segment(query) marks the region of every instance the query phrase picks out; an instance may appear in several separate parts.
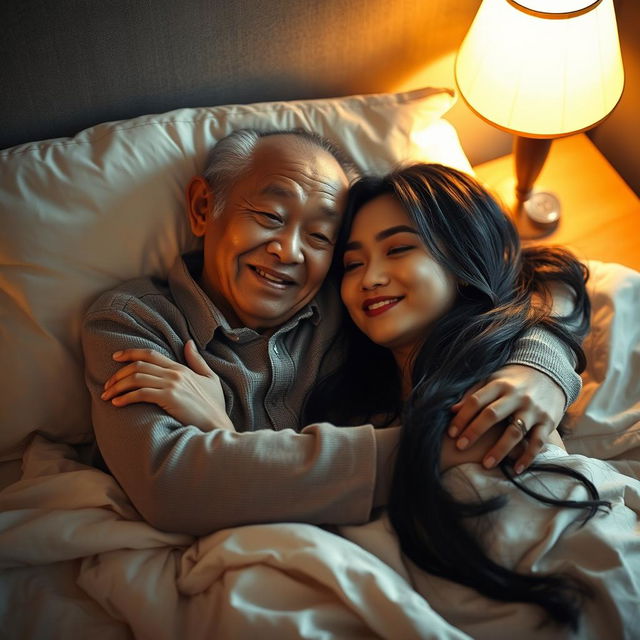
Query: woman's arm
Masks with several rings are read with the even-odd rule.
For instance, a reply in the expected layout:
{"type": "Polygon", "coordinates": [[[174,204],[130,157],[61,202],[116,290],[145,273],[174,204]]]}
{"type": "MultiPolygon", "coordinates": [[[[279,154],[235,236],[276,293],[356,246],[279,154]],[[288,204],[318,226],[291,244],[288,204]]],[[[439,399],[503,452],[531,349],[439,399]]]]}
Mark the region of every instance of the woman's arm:
{"type": "Polygon", "coordinates": [[[206,432],[216,428],[236,431],[225,410],[224,396],[219,377],[210,368],[198,352],[193,339],[185,343],[184,353],[187,366],[182,365],[151,349],[129,349],[113,353],[113,360],[122,363],[129,362],[106,381],[101,399],[110,402],[117,408],[140,402],[153,403],[184,425],[193,425],[206,432]]]}

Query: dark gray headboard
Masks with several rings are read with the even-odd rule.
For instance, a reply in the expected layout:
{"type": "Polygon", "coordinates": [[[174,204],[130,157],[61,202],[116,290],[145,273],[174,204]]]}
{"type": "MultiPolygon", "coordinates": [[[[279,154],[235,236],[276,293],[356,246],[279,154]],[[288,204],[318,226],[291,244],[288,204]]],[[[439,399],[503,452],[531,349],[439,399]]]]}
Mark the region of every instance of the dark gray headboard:
{"type": "MultiPolygon", "coordinates": [[[[0,0],[0,149],[32,140],[71,135],[93,124],[179,108],[260,101],[317,98],[414,88],[412,78],[425,76],[421,83],[434,84],[432,69],[448,59],[451,67],[446,78],[434,82],[453,86],[452,60],[482,0],[0,0]]],[[[640,104],[640,0],[614,0],[626,70],[625,91],[616,111],[589,135],[636,192],[640,195],[640,138],[634,136],[640,104]]],[[[448,115],[458,130],[467,155],[474,164],[508,152],[511,138],[478,120],[460,101],[448,115]]]]}
{"type": "Polygon", "coordinates": [[[286,99],[324,97],[390,90],[398,80],[459,45],[481,0],[206,0],[3,0],[0,4],[0,23],[2,31],[0,74],[0,148],[32,140],[69,135],[96,123],[185,107],[286,99]]]}

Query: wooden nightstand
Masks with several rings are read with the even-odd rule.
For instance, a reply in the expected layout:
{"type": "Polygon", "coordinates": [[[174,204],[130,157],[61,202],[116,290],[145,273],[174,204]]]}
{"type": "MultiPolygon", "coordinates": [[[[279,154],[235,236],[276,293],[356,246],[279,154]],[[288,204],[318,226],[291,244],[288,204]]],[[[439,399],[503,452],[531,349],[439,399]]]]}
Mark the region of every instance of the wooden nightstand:
{"type": "MultiPolygon", "coordinates": [[[[584,133],[570,137],[554,140],[541,174],[536,183],[536,190],[554,192],[561,201],[562,215],[558,228],[551,234],[533,242],[547,244],[560,244],[568,247],[581,259],[594,259],[606,262],[616,262],[640,270],[640,200],[616,172],[584,133]]],[[[498,193],[506,204],[511,204],[514,181],[513,155],[508,155],[473,167],[478,178],[486,187],[498,193]]]]}

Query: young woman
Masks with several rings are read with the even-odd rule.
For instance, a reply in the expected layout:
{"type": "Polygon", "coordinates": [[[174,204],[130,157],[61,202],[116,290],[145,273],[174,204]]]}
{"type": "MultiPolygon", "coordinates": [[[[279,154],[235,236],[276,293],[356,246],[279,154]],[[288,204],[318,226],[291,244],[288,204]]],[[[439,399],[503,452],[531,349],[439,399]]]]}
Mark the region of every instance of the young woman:
{"type": "MultiPolygon", "coordinates": [[[[477,535],[466,524],[469,518],[498,509],[505,501],[498,496],[490,500],[459,501],[442,480],[444,470],[475,459],[473,452],[459,452],[445,436],[453,407],[469,387],[480,382],[505,363],[516,340],[533,324],[543,324],[570,344],[584,367],[584,356],[579,343],[587,328],[589,304],[585,289],[586,272],[583,266],[563,249],[521,249],[517,233],[494,199],[474,180],[463,173],[438,165],[416,165],[380,178],[363,178],[351,188],[342,243],[337,253],[342,269],[341,295],[348,313],[345,323],[347,357],[343,368],[317,387],[308,405],[309,419],[328,418],[338,424],[371,420],[385,426],[399,420],[402,428],[388,510],[403,551],[419,568],[475,588],[493,599],[537,603],[555,620],[575,626],[586,587],[576,580],[561,575],[522,575],[498,564],[487,555],[477,535]],[[571,313],[562,320],[575,328],[572,336],[545,305],[532,301],[549,299],[549,283],[563,283],[575,293],[571,313]],[[395,385],[389,385],[388,370],[396,371],[395,385]]],[[[532,494],[542,502],[580,509],[579,517],[590,518],[603,503],[588,478],[565,466],[532,465],[532,473],[567,474],[586,487],[590,500],[557,500],[545,494],[532,494]]],[[[499,424],[483,436],[489,442],[502,434],[499,424]]],[[[518,485],[511,466],[502,464],[503,473],[518,485]]]]}

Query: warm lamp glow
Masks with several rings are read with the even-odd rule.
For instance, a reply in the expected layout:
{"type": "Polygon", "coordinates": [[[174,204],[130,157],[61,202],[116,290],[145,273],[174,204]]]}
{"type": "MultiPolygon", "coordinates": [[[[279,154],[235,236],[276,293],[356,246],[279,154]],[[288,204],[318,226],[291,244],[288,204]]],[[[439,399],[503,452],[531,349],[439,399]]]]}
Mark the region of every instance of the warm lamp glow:
{"type": "Polygon", "coordinates": [[[528,137],[558,137],[589,129],[607,116],[616,105],[622,93],[624,77],[613,4],[613,0],[519,0],[484,0],[458,54],[455,69],[457,85],[464,99],[476,113],[499,128],[528,137]]]}
{"type": "Polygon", "coordinates": [[[601,122],[615,107],[623,91],[624,75],[613,4],[613,0],[484,0],[456,57],[455,72],[456,82],[462,96],[474,112],[495,126],[517,135],[514,147],[517,181],[513,211],[516,225],[523,237],[536,237],[552,232],[560,218],[560,202],[554,194],[533,192],[533,186],[544,164],[552,139],[586,130],[601,122]]]}

